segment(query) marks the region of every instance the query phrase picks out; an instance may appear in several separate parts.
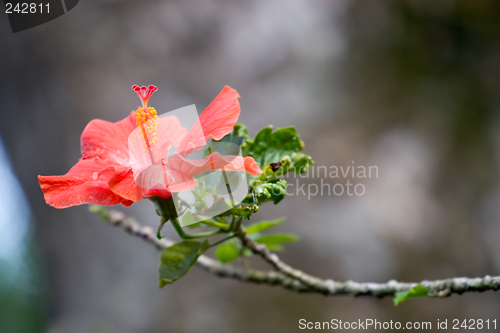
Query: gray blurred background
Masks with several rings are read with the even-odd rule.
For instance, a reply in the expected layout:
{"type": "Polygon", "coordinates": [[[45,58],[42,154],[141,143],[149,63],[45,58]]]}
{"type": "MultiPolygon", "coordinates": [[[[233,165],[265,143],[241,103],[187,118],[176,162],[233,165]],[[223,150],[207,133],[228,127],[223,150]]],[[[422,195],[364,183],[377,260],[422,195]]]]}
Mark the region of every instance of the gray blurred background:
{"type": "MultiPolygon", "coordinates": [[[[83,206],[58,211],[45,204],[36,176],[64,174],[80,158],[79,137],[90,119],[121,120],[140,104],[130,86],[154,84],[160,88],[149,103],[161,113],[195,103],[200,111],[228,84],[239,91],[242,110],[240,121],[248,125],[251,136],[264,126],[296,126],[317,166],[376,165],[380,177],[362,180],[367,190],[364,196],[290,196],[277,206],[264,206],[255,216],[256,220],[288,216],[288,220],[278,229],[301,234],[302,241],[288,245],[281,258],[296,267],[323,278],[384,282],[392,278],[405,281],[500,274],[500,105],[500,1],[454,1],[270,0],[246,1],[167,1],[83,0],[70,13],[39,27],[12,35],[5,14],[0,14],[0,134],[6,154],[1,153],[0,199],[0,332],[102,333],[217,332],[297,332],[299,318],[311,321],[374,319],[381,321],[428,321],[460,319],[494,319],[500,311],[500,297],[494,293],[455,295],[446,299],[417,299],[394,308],[391,299],[337,297],[297,294],[274,287],[245,284],[216,277],[194,268],[182,279],[161,290],[157,289],[158,252],[150,245],[102,223],[83,206]]],[[[146,200],[124,211],[152,227],[159,222],[151,203],[146,200]]],[[[310,177],[300,181],[315,184],[321,180],[310,177]]],[[[165,233],[173,238],[173,230],[166,227],[165,233]]]]}

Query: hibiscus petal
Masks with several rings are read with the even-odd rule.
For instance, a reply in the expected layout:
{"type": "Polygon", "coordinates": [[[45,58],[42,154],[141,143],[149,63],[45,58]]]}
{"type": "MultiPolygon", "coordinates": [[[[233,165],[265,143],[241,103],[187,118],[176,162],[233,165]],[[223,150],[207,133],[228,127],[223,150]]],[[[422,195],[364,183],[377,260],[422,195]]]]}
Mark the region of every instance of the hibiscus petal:
{"type": "Polygon", "coordinates": [[[148,190],[147,194],[144,196],[147,198],[157,196],[157,197],[161,197],[167,199],[168,199],[172,196],[171,192],[165,189],[150,189],[152,190],[148,190]]]}
{"type": "Polygon", "coordinates": [[[128,117],[115,123],[98,119],[93,120],[87,125],[82,134],[81,139],[81,144],[82,160],[96,158],[113,160],[115,164],[119,164],[127,167],[129,163],[128,138],[131,132],[136,128],[135,111],[133,111],[128,117]]]}
{"type": "Polygon", "coordinates": [[[194,150],[200,149],[205,143],[208,138],[219,140],[227,134],[231,132],[238,119],[240,112],[240,106],[238,101],[239,95],[237,91],[226,85],[219,94],[201,114],[199,119],[183,139],[177,149],[178,153],[185,157],[194,150]]]}
{"type": "Polygon", "coordinates": [[[171,181],[168,185],[168,191],[175,193],[190,190],[196,187],[198,184],[189,174],[173,169],[166,168],[166,172],[167,172],[171,181]]]}
{"type": "Polygon", "coordinates": [[[157,142],[152,144],[153,149],[150,153],[144,146],[144,140],[141,136],[142,130],[139,128],[134,129],[130,134],[128,140],[128,145],[130,156],[130,164],[136,176],[138,174],[144,169],[152,164],[151,157],[152,155],[155,162],[160,161],[168,156],[171,145],[177,146],[185,135],[186,133],[186,128],[182,127],[179,119],[175,116],[167,116],[163,117],[159,117],[157,121],[156,136],[153,136],[147,133],[148,142],[153,142],[154,138],[158,139],[157,142]]]}
{"type": "MultiPolygon", "coordinates": [[[[170,168],[165,163],[159,162],[143,170],[140,174],[135,177],[135,182],[139,187],[150,190],[166,190],[169,192],[178,192],[191,189],[197,186],[197,182],[188,174],[179,170],[170,168]]],[[[151,196],[150,191],[147,195],[151,196]]]]}
{"type": "Polygon", "coordinates": [[[245,171],[255,176],[263,172],[252,157],[245,157],[233,155],[222,155],[218,152],[214,152],[207,157],[199,160],[188,159],[177,153],[175,153],[167,163],[167,167],[172,169],[179,170],[191,176],[195,176],[205,172],[223,169],[227,171],[245,171]]]}
{"type": "Polygon", "coordinates": [[[124,207],[128,207],[131,206],[134,202],[129,200],[125,200],[121,203],[124,207]]]}
{"type": "Polygon", "coordinates": [[[115,205],[121,203],[128,204],[128,202],[124,202],[124,198],[119,195],[112,192],[109,188],[108,181],[114,171],[113,161],[109,160],[89,159],[91,160],[80,160],[66,175],[60,176],[37,176],[47,203],[56,208],[66,208],[72,206],[84,204],[115,205]]]}
{"type": "Polygon", "coordinates": [[[245,167],[245,171],[255,176],[259,174],[263,173],[263,172],[259,166],[257,164],[253,157],[245,157],[244,161],[245,167]]]}
{"type": "Polygon", "coordinates": [[[115,194],[127,200],[134,202],[139,202],[144,196],[147,192],[147,190],[140,187],[136,184],[133,173],[132,168],[122,168],[115,172],[108,182],[109,189],[115,194]]]}

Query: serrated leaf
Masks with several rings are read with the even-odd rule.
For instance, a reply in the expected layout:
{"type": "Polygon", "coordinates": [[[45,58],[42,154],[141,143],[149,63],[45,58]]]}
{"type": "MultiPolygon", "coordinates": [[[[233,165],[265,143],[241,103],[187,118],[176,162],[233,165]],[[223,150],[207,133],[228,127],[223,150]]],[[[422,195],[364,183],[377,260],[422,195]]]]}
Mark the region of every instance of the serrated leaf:
{"type": "Polygon", "coordinates": [[[287,182],[283,179],[277,179],[279,180],[268,181],[257,181],[253,183],[253,189],[256,201],[259,205],[266,201],[272,201],[276,204],[278,203],[285,197],[286,193],[287,182]]]}
{"type": "Polygon", "coordinates": [[[230,244],[223,244],[217,247],[215,253],[217,257],[221,262],[226,263],[238,258],[239,257],[239,253],[236,247],[233,243],[228,243],[230,244]]]}
{"type": "MultiPolygon", "coordinates": [[[[258,132],[253,140],[248,136],[246,127],[243,124],[237,123],[231,132],[222,138],[219,142],[231,142],[240,146],[243,156],[250,156],[254,158],[259,166],[266,172],[265,168],[272,165],[272,173],[276,172],[280,169],[276,176],[281,177],[290,171],[298,173],[302,173],[307,172],[308,167],[313,164],[311,157],[300,152],[304,148],[304,144],[297,133],[296,128],[292,126],[288,127],[280,128],[273,132],[273,127],[269,126],[258,132]],[[284,157],[288,157],[288,165],[281,167],[286,161],[284,157]]],[[[273,179],[269,175],[265,176],[261,175],[261,179],[273,179]]]]}
{"type": "Polygon", "coordinates": [[[254,239],[255,241],[259,243],[264,244],[269,247],[269,245],[272,245],[285,243],[290,242],[294,242],[299,240],[299,236],[298,236],[294,234],[268,234],[270,235],[260,236],[254,239]]]}
{"type": "Polygon", "coordinates": [[[263,172],[259,175],[259,179],[264,181],[268,181],[278,177],[281,177],[288,173],[292,163],[290,156],[284,156],[278,163],[270,162],[268,163],[262,168],[263,172]]]}
{"type": "Polygon", "coordinates": [[[278,128],[275,132],[272,132],[272,127],[270,126],[265,128],[258,133],[253,141],[247,140],[243,155],[253,156],[258,165],[263,169],[264,173],[260,175],[259,179],[264,180],[269,180],[278,177],[282,177],[290,171],[298,173],[304,173],[313,162],[310,156],[300,153],[304,147],[304,143],[300,139],[296,131],[295,127],[278,128]]]}
{"type": "Polygon", "coordinates": [[[252,142],[247,142],[247,146],[245,152],[248,156],[252,156],[261,167],[270,162],[279,162],[283,157],[288,156],[303,149],[304,143],[300,140],[295,128],[295,127],[278,128],[274,133],[272,130],[272,126],[268,126],[260,131],[252,142]]]}
{"type": "Polygon", "coordinates": [[[314,164],[314,162],[311,157],[311,156],[301,153],[293,153],[291,157],[292,161],[291,165],[288,170],[298,173],[302,174],[307,173],[308,170],[310,166],[314,164]]]}
{"type": "Polygon", "coordinates": [[[427,288],[421,285],[417,285],[409,290],[400,292],[397,292],[394,297],[394,305],[396,306],[401,303],[407,300],[419,297],[428,296],[429,292],[427,288]]]}
{"type": "Polygon", "coordinates": [[[169,247],[162,251],[160,256],[159,279],[159,287],[162,288],[166,285],[172,283],[182,277],[196,261],[201,254],[205,251],[208,246],[208,242],[206,240],[202,243],[192,240],[184,240],[169,247]]]}
{"type": "Polygon", "coordinates": [[[259,180],[270,180],[281,177],[285,176],[287,173],[292,172],[299,174],[303,174],[308,172],[309,167],[315,163],[310,156],[300,153],[293,153],[292,157],[288,156],[283,157],[278,163],[274,163],[270,162],[262,168],[263,173],[259,175],[259,180]]]}
{"type": "Polygon", "coordinates": [[[263,221],[255,223],[252,224],[246,227],[244,227],[245,233],[250,234],[263,231],[273,227],[280,224],[285,221],[285,218],[279,218],[279,219],[268,221],[263,221]]]}
{"type": "Polygon", "coordinates": [[[310,156],[300,153],[304,147],[304,143],[300,140],[295,127],[278,128],[274,133],[272,126],[267,127],[258,132],[254,139],[250,138],[247,134],[246,127],[241,124],[236,124],[232,132],[220,140],[239,144],[243,156],[249,156],[253,157],[264,172],[258,176],[247,175],[250,183],[251,190],[247,196],[239,206],[219,215],[224,216],[232,215],[242,217],[249,219],[258,209],[260,205],[268,201],[271,201],[276,204],[283,200],[286,194],[287,183],[282,177],[289,172],[302,173],[307,172],[308,168],[314,163],[310,156]]]}

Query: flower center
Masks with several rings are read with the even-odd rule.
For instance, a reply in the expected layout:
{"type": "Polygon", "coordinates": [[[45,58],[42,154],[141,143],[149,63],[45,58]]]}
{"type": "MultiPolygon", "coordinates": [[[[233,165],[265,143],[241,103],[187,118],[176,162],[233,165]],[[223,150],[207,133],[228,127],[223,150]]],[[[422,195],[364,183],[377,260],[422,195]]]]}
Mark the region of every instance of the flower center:
{"type": "Polygon", "coordinates": [[[144,148],[152,150],[152,145],[158,141],[157,134],[157,118],[158,118],[156,110],[152,107],[148,107],[146,112],[143,108],[139,107],[136,111],[136,124],[141,130],[141,134],[140,138],[144,140],[144,148]]]}
{"type": "MultiPolygon", "coordinates": [[[[149,151],[153,150],[152,144],[158,142],[156,130],[157,128],[157,118],[158,118],[156,110],[152,107],[147,106],[148,101],[152,94],[157,90],[156,86],[151,85],[147,87],[144,86],[140,87],[135,84],[132,88],[138,95],[142,102],[143,106],[138,108],[136,111],[136,124],[141,130],[141,137],[144,141],[144,148],[149,151]]],[[[151,163],[154,163],[153,159],[151,163]]]]}

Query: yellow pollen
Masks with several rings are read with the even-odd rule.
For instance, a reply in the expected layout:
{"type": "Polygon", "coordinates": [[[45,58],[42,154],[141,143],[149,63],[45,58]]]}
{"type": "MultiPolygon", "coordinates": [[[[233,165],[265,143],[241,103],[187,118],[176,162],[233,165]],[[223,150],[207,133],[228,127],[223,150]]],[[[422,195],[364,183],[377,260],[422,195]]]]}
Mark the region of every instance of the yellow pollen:
{"type": "Polygon", "coordinates": [[[136,124],[141,130],[141,139],[144,139],[144,148],[147,150],[153,150],[152,145],[158,141],[156,130],[157,130],[157,118],[158,118],[156,110],[152,107],[148,107],[146,112],[143,107],[139,107],[136,111],[136,124]]]}

